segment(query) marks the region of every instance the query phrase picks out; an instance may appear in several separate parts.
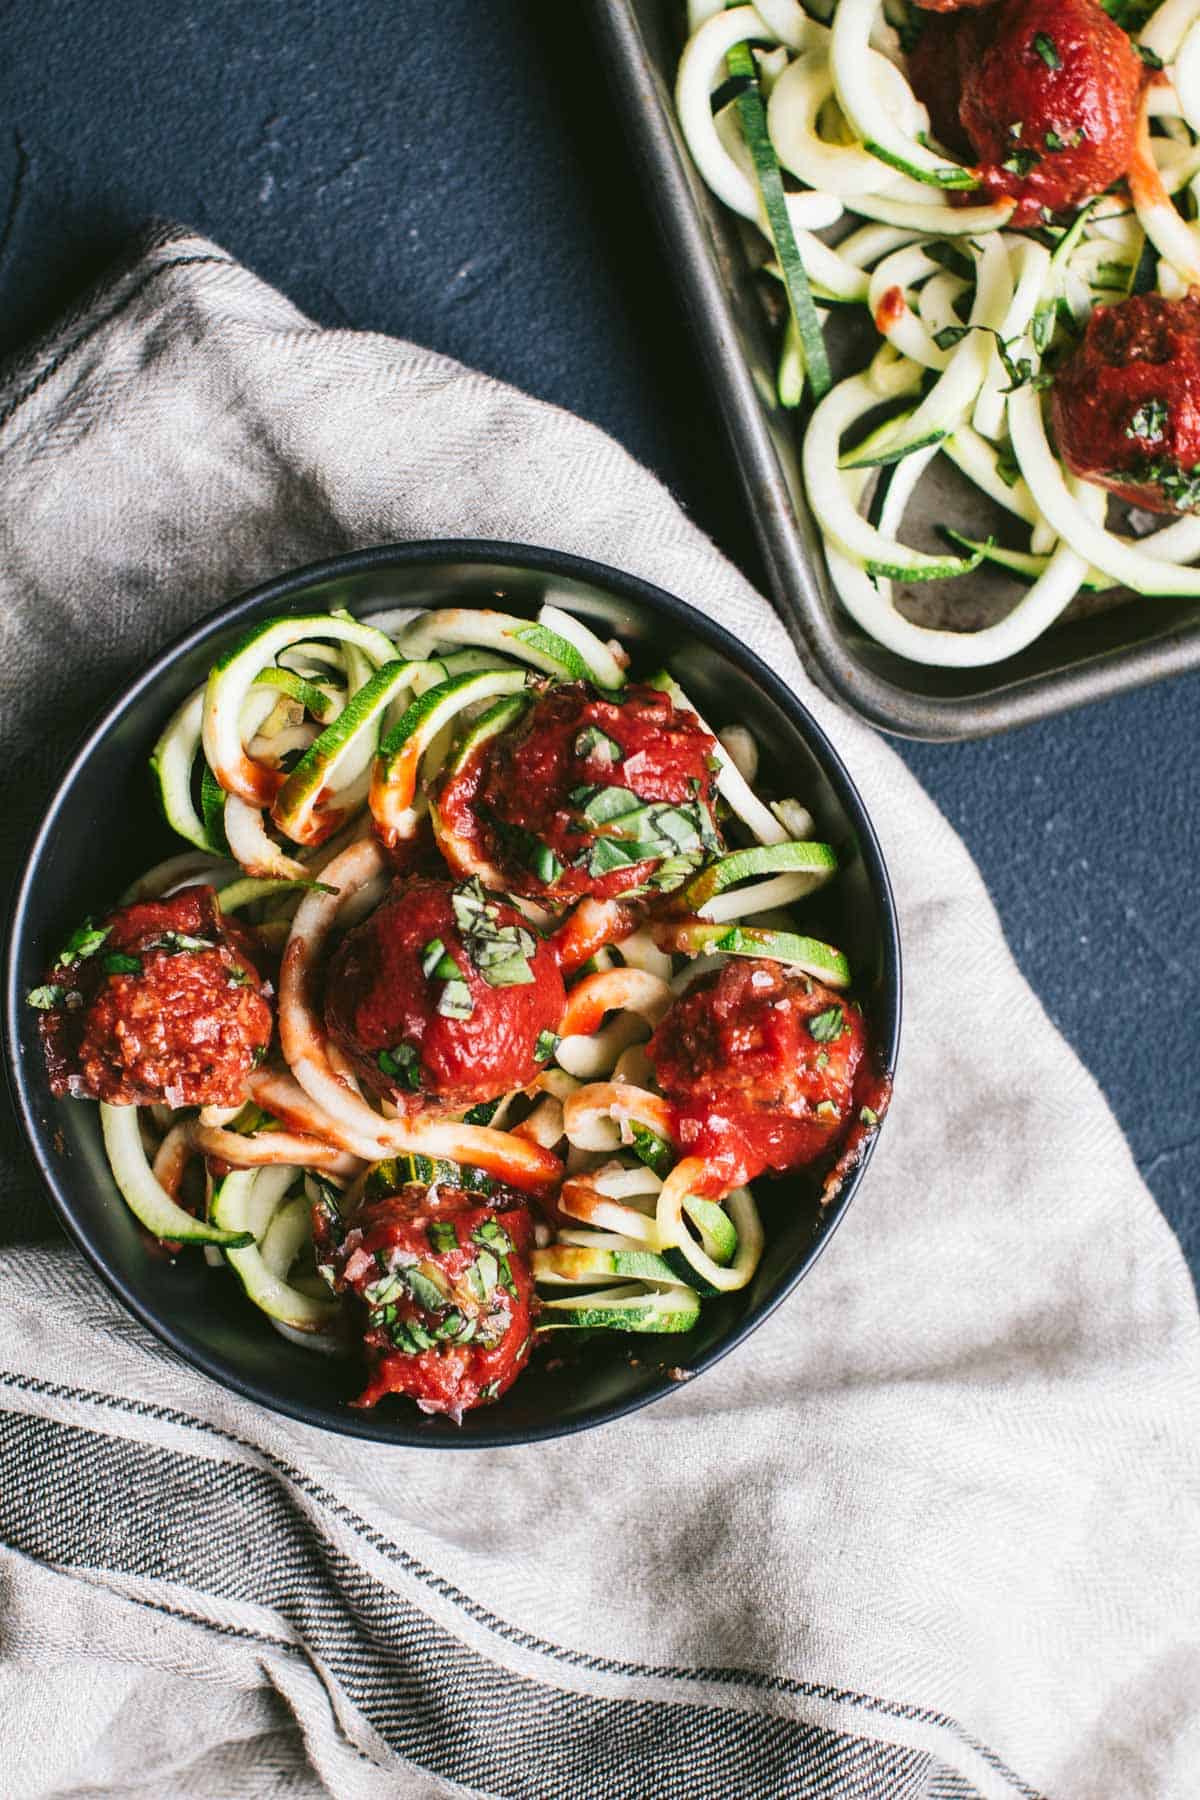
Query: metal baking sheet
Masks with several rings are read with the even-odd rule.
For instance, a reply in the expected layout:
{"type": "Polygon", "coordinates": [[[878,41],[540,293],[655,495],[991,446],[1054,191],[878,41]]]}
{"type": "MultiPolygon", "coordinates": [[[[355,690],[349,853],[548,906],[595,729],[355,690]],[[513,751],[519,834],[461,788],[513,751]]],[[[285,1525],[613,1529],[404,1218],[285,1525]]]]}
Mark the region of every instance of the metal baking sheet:
{"type": "MultiPolygon", "coordinates": [[[[775,344],[756,275],[737,226],[695,174],[675,122],[671,91],[685,23],[683,0],[590,0],[595,29],[679,286],[684,304],[723,418],[779,610],[813,673],[827,691],[879,727],[902,736],[931,740],[982,737],[1200,667],[1200,602],[1136,598],[1095,612],[1078,605],[1021,655],[978,670],[946,670],[919,666],[884,649],[863,633],[838,604],[828,579],[821,542],[798,476],[798,417],[778,406],[775,393],[775,344]]],[[[956,593],[913,595],[902,604],[925,623],[949,622],[937,609],[953,606],[955,624],[972,629],[995,615],[995,590],[981,574],[952,584],[956,593]]],[[[928,517],[944,517],[939,501],[953,505],[953,477],[945,495],[931,496],[928,517]]]]}

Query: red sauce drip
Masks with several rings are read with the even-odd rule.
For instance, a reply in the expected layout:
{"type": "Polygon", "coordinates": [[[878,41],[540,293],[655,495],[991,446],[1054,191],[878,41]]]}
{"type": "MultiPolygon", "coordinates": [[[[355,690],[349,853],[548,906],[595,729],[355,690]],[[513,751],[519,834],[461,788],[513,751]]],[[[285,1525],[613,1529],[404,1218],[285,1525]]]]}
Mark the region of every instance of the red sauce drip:
{"type": "Polygon", "coordinates": [[[472,961],[456,923],[450,882],[419,877],[397,881],[376,911],[347,934],[331,960],[326,983],[325,1017],[332,1037],[349,1058],[365,1086],[406,1106],[419,1105],[422,1093],[448,1109],[462,1108],[530,1083],[540,1070],[534,1054],[540,1033],[556,1029],[566,1000],[554,948],[536,935],[514,907],[490,895],[496,923],[529,931],[535,942],[531,982],[492,987],[472,961]],[[471,996],[470,1018],[448,1017],[437,1011],[446,979],[423,972],[424,948],[437,938],[457,964],[471,996]],[[420,1092],[379,1064],[381,1051],[394,1056],[398,1046],[409,1046],[419,1057],[420,1092]]]}
{"type": "Polygon", "coordinates": [[[900,320],[907,309],[903,291],[899,286],[891,286],[884,293],[876,310],[875,319],[876,328],[881,335],[886,335],[900,320]]]}
{"type": "Polygon", "coordinates": [[[1163,513],[1196,510],[1200,503],[1200,481],[1192,498],[1189,481],[1200,460],[1200,291],[1172,300],[1157,294],[1136,295],[1114,306],[1094,309],[1081,342],[1057,373],[1052,396],[1052,420],[1059,451],[1072,471],[1138,506],[1163,513]]]}
{"type": "Polygon", "coordinates": [[[232,1105],[242,1100],[247,1076],[270,1042],[273,1014],[263,994],[251,936],[221,916],[212,887],[188,887],[168,900],[141,902],[117,910],[100,923],[108,933],[94,953],[50,970],[47,982],[64,990],[62,1002],[39,1016],[52,1092],[117,1104],[232,1105]],[[197,939],[213,947],[194,950],[152,947],[171,936],[197,939]],[[114,971],[110,960],[116,954],[130,959],[138,966],[114,971]]]}
{"type": "Polygon", "coordinates": [[[363,1205],[344,1238],[337,1242],[323,1209],[314,1209],[314,1227],[320,1260],[332,1265],[336,1290],[356,1296],[368,1367],[368,1383],[354,1405],[367,1408],[391,1393],[412,1397],[426,1410],[454,1416],[501,1397],[529,1361],[536,1299],[528,1261],[534,1235],[531,1214],[514,1195],[482,1199],[459,1189],[410,1187],[363,1205]],[[377,1284],[398,1273],[393,1298],[381,1304],[377,1284]],[[409,1329],[415,1324],[420,1335],[436,1340],[429,1348],[396,1348],[415,1344],[409,1329]],[[445,1333],[456,1318],[469,1326],[469,1341],[445,1333]],[[412,1288],[404,1283],[404,1269],[417,1271],[412,1288]],[[428,1304],[436,1293],[442,1304],[428,1304]]]}
{"type": "Polygon", "coordinates": [[[767,959],[735,959],[693,985],[668,1013],[647,1046],[660,1085],[673,1104],[678,1140],[685,1151],[710,1162],[714,1193],[748,1182],[763,1172],[782,1172],[810,1163],[830,1150],[848,1130],[854,1117],[855,1083],[866,1049],[866,1030],[859,1008],[844,997],[767,959]]]}
{"type": "Polygon", "coordinates": [[[446,826],[501,870],[511,891],[533,896],[610,898],[642,883],[657,865],[657,858],[596,875],[589,873],[586,856],[600,833],[581,822],[579,805],[569,798],[579,788],[614,787],[627,789],[644,801],[689,804],[699,799],[711,809],[716,786],[711,761],[716,742],[691,713],[675,709],[669,696],[636,684],[625,689],[620,703],[594,696],[582,683],[555,687],[540,698],[517,727],[488,742],[442,787],[437,806],[446,826]],[[526,839],[538,840],[557,856],[563,871],[548,881],[532,870],[526,839]],[[602,743],[605,737],[617,746],[616,756],[602,743]]]}

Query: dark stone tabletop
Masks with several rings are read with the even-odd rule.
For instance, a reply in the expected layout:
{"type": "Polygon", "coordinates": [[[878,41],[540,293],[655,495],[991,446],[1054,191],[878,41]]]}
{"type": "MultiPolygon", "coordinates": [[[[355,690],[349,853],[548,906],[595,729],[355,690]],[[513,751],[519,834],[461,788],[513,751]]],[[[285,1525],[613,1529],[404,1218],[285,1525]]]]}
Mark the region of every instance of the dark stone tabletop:
{"type": "MultiPolygon", "coordinates": [[[[442,350],[596,421],[664,478],[698,521],[755,580],[763,581],[738,489],[586,28],[584,0],[222,0],[164,5],[147,0],[49,0],[4,8],[5,52],[0,73],[0,352],[34,334],[154,214],[205,230],[321,322],[400,334],[442,350]]],[[[1200,813],[1195,777],[1200,677],[1191,675],[992,740],[956,745],[899,744],[902,755],[968,842],[1000,911],[1012,948],[1037,993],[1108,1095],[1145,1176],[1200,1272],[1200,1124],[1190,1111],[1200,1086],[1200,954],[1197,950],[1200,813]]]]}

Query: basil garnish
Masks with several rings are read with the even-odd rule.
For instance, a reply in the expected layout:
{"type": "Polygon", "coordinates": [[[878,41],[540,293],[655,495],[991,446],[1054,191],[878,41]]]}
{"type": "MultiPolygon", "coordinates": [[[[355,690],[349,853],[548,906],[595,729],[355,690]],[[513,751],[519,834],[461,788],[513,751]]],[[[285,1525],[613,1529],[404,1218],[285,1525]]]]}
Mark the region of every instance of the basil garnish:
{"type": "Polygon", "coordinates": [[[844,1027],[844,1011],[840,1005],[834,1005],[811,1017],[807,1025],[810,1036],[816,1041],[823,1044],[833,1042],[842,1034],[844,1027]]]}
{"type": "Polygon", "coordinates": [[[403,1082],[411,1091],[419,1091],[421,1084],[420,1056],[418,1050],[408,1043],[402,1043],[378,1053],[377,1062],[381,1071],[392,1079],[403,1082]]]}
{"type": "Polygon", "coordinates": [[[447,1221],[432,1221],[427,1228],[427,1233],[432,1249],[439,1254],[455,1250],[459,1246],[455,1226],[447,1221]]]}
{"type": "Polygon", "coordinates": [[[56,959],[55,967],[60,967],[70,963],[91,957],[107,939],[112,927],[95,928],[89,918],[73,933],[56,959]]]}
{"type": "Polygon", "coordinates": [[[142,974],[143,966],[140,956],[122,952],[113,952],[104,956],[101,966],[107,975],[142,974]]]}
{"type": "Polygon", "coordinates": [[[27,1005],[41,1011],[51,1010],[61,1002],[64,992],[62,986],[48,984],[29,990],[25,997],[27,1005]]]}
{"type": "Polygon", "coordinates": [[[1143,439],[1153,442],[1163,439],[1169,418],[1169,409],[1166,403],[1158,398],[1151,398],[1144,402],[1133,415],[1125,431],[1126,437],[1143,439]]]}
{"type": "Polygon", "coordinates": [[[589,725],[577,735],[574,744],[574,754],[581,759],[594,759],[612,764],[621,761],[624,753],[622,747],[618,742],[596,725],[589,725]]]}
{"type": "Polygon", "coordinates": [[[446,1296],[440,1287],[428,1277],[415,1268],[408,1267],[401,1271],[403,1280],[416,1303],[427,1311],[438,1311],[446,1304],[446,1296]]]}
{"type": "MultiPolygon", "coordinates": [[[[477,877],[454,891],[451,904],[467,956],[485,981],[493,987],[529,984],[535,979],[530,961],[536,952],[536,938],[523,926],[499,923],[499,907],[487,898],[477,877]]],[[[447,1016],[470,1017],[469,1013],[452,1012],[447,1016]]],[[[466,991],[466,982],[450,983],[448,987],[460,986],[466,991]]],[[[446,1010],[440,1002],[438,1011],[446,1010]]]]}
{"type": "Polygon", "coordinates": [[[426,943],[421,952],[422,970],[427,979],[463,979],[463,971],[453,956],[447,951],[442,938],[435,938],[426,943]]]}
{"type": "Polygon", "coordinates": [[[474,1009],[473,1000],[466,980],[446,980],[437,1002],[436,1011],[441,1016],[454,1019],[465,1020],[472,1017],[474,1009]]]}

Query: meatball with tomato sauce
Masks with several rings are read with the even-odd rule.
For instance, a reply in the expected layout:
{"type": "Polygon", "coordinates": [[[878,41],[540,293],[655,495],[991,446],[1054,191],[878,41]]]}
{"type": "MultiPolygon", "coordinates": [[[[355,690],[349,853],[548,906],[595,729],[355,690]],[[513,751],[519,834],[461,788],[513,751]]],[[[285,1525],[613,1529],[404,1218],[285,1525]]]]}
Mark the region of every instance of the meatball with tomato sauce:
{"type": "Polygon", "coordinates": [[[414,1398],[424,1411],[459,1418],[466,1411],[501,1397],[529,1361],[536,1301],[529,1262],[533,1236],[532,1216],[517,1196],[482,1196],[454,1188],[411,1184],[363,1204],[343,1236],[322,1206],[313,1210],[318,1262],[336,1292],[355,1296],[368,1363],[368,1384],[354,1405],[367,1408],[392,1392],[414,1398]]]}
{"type": "Polygon", "coordinates": [[[510,891],[554,900],[588,895],[605,900],[639,887],[668,861],[721,848],[714,818],[716,742],[692,712],[677,708],[666,693],[633,684],[612,700],[579,683],[557,686],[542,694],[513,729],[483,743],[445,782],[437,799],[439,845],[450,864],[469,873],[483,860],[510,891]]]}
{"type": "Polygon", "coordinates": [[[1113,491],[1117,496],[1152,512],[1175,513],[1200,511],[1200,291],[1173,300],[1150,292],[1092,312],[1082,340],[1056,374],[1052,397],[1052,421],[1059,451],[1069,468],[1077,475],[1113,491]]]}
{"type": "Polygon", "coordinates": [[[484,891],[476,880],[455,886],[448,881],[420,877],[396,880],[383,904],[345,936],[331,959],[326,982],[324,1019],[335,1044],[344,1052],[365,1087],[407,1109],[424,1099],[444,1110],[458,1110],[529,1084],[553,1051],[566,997],[554,947],[539,936],[512,905],[484,891]]]}
{"type": "Polygon", "coordinates": [[[1003,0],[999,6],[957,14],[951,21],[927,21],[908,62],[915,91],[928,107],[935,129],[951,149],[963,149],[963,133],[979,165],[982,184],[990,200],[1015,199],[1014,225],[1029,225],[1100,193],[1127,172],[1134,149],[1137,113],[1146,72],[1128,37],[1095,0],[1003,0]]]}
{"type": "Polygon", "coordinates": [[[724,1191],[766,1172],[781,1173],[814,1161],[840,1140],[855,1118],[856,1081],[864,1062],[866,1035],[862,1014],[852,1002],[782,964],[764,959],[732,958],[717,971],[696,981],[670,1010],[646,1046],[660,1086],[672,1105],[677,1140],[686,1153],[703,1157],[713,1168],[714,1188],[724,1191]]]}
{"type": "Polygon", "coordinates": [[[135,903],[115,911],[95,927],[88,924],[76,931],[51,971],[48,983],[28,997],[42,1012],[40,1023],[52,1092],[116,1104],[166,1104],[170,1106],[237,1105],[244,1097],[247,1076],[268,1050],[273,1019],[254,960],[252,940],[220,915],[212,887],[187,887],[168,900],[135,903]]]}

